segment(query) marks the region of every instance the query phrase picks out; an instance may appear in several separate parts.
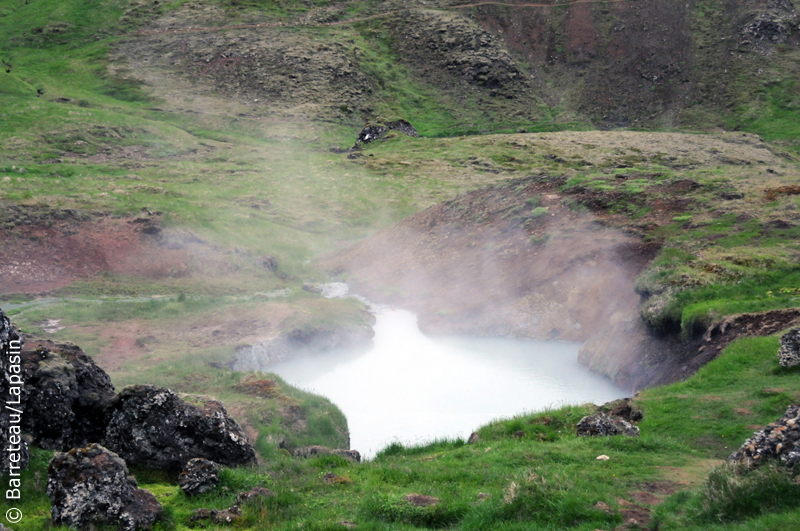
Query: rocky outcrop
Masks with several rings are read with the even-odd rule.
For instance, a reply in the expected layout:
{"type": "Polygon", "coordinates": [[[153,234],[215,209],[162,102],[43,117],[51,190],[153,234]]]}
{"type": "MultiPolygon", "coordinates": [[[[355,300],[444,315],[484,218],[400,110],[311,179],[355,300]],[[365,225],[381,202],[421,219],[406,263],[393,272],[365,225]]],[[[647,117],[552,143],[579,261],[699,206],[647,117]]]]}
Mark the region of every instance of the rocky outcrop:
{"type": "Polygon", "coordinates": [[[168,389],[145,385],[135,385],[124,388],[114,399],[108,408],[106,417],[108,422],[104,440],[105,445],[123,457],[131,464],[141,464],[150,468],[180,471],[189,459],[201,457],[226,465],[247,465],[256,463],[256,454],[238,424],[232,419],[219,401],[209,397],[187,397],[185,401],[168,389]]]}
{"type": "MultiPolygon", "coordinates": [[[[374,335],[371,323],[352,327],[336,327],[329,329],[306,330],[296,329],[283,334],[277,338],[252,345],[242,346],[237,349],[237,359],[232,363],[231,368],[236,371],[261,371],[265,370],[274,363],[294,356],[328,351],[338,348],[357,348],[369,345],[374,335]]],[[[374,322],[373,316],[370,322],[374,322]]]]}
{"type": "Polygon", "coordinates": [[[162,507],[150,492],[138,488],[136,480],[128,474],[126,463],[119,456],[99,445],[94,444],[64,453],[57,453],[51,461],[48,468],[47,494],[52,502],[51,515],[54,523],[81,529],[91,529],[98,524],[119,525],[122,531],[149,530],[162,511],[162,507]]]}
{"type": "Polygon", "coordinates": [[[355,143],[354,148],[358,148],[363,144],[369,143],[384,137],[388,131],[397,131],[412,137],[418,137],[419,135],[416,129],[406,120],[401,119],[393,121],[389,121],[384,123],[367,124],[358,135],[355,143]]]}
{"type": "Polygon", "coordinates": [[[758,45],[762,43],[769,44],[784,44],[795,30],[800,19],[797,11],[790,0],[770,0],[766,11],[760,12],[744,25],[742,29],[742,44],[751,44],[758,45]]]}
{"type": "Polygon", "coordinates": [[[762,430],[756,433],[750,438],[736,451],[728,457],[729,461],[746,465],[750,467],[754,467],[768,461],[777,459],[783,464],[790,467],[796,466],[800,461],[800,406],[791,404],[780,419],[768,425],[762,430]]]}
{"type": "Polygon", "coordinates": [[[15,479],[21,470],[27,468],[30,457],[27,441],[22,438],[23,407],[22,395],[24,387],[21,371],[21,355],[17,354],[21,350],[24,343],[23,339],[13,327],[9,318],[0,309],[0,399],[5,407],[14,409],[5,409],[0,417],[0,441],[2,441],[4,450],[0,456],[0,475],[9,474],[10,479],[15,479]]]}
{"type": "Polygon", "coordinates": [[[360,462],[361,458],[360,453],[356,450],[332,449],[321,446],[314,445],[297,448],[291,453],[295,457],[307,458],[328,455],[336,455],[354,462],[360,462]]]}
{"type": "MultiPolygon", "coordinates": [[[[475,85],[489,89],[501,89],[515,82],[519,83],[522,76],[520,71],[500,39],[473,21],[458,14],[446,13],[438,11],[416,10],[400,13],[392,23],[392,29],[395,39],[395,44],[404,60],[416,65],[428,65],[423,68],[444,72],[471,85],[475,85]]],[[[432,76],[440,73],[431,71],[432,76]]]]}
{"type": "Polygon", "coordinates": [[[33,443],[43,448],[65,451],[92,442],[98,442],[102,439],[105,428],[103,412],[114,396],[114,388],[107,374],[77,346],[71,343],[56,343],[51,341],[34,339],[27,342],[22,354],[24,387],[23,406],[23,430],[31,435],[33,443]]]}
{"type": "Polygon", "coordinates": [[[639,428],[619,417],[611,417],[601,412],[583,417],[577,425],[577,436],[604,436],[623,435],[635,437],[639,437],[639,428]]]}
{"type": "Polygon", "coordinates": [[[612,417],[618,417],[628,422],[637,422],[643,419],[643,412],[638,406],[634,404],[631,398],[624,398],[606,403],[600,406],[599,410],[604,413],[612,417]]]}
{"type": "Polygon", "coordinates": [[[188,496],[192,496],[204,493],[213,490],[219,482],[219,467],[212,461],[202,458],[195,458],[188,461],[178,479],[178,485],[188,496]]]}
{"type": "Polygon", "coordinates": [[[800,328],[793,328],[780,338],[780,347],[778,351],[779,364],[783,367],[789,368],[800,365],[800,328]]]}

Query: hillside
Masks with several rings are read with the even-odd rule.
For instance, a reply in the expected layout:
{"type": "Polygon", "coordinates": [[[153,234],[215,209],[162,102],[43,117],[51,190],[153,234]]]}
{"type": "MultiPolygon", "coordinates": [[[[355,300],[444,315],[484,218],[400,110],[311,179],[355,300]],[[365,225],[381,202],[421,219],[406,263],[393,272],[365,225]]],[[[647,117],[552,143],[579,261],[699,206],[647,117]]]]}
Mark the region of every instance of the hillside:
{"type": "MultiPolygon", "coordinates": [[[[625,524],[630,510],[645,529],[768,529],[800,520],[786,500],[796,494],[792,476],[776,470],[739,477],[709,471],[757,428],[775,420],[800,394],[795,371],[776,368],[777,335],[798,322],[800,239],[800,17],[794,0],[580,0],[571,2],[389,1],[139,0],[7,0],[0,6],[0,306],[32,341],[74,341],[108,373],[114,385],[154,384],[185,393],[214,393],[241,425],[263,460],[257,468],[224,470],[223,489],[196,500],[181,495],[174,477],[137,469],[134,475],[169,509],[158,529],[193,528],[192,509],[229,507],[238,489],[267,485],[279,496],[247,508],[237,528],[341,528],[344,520],[369,529],[422,527],[610,529],[625,524]],[[590,405],[506,419],[480,429],[481,446],[450,440],[418,448],[388,447],[374,462],[355,466],[331,457],[301,461],[287,457],[278,444],[347,447],[347,421],[334,404],[275,379],[230,371],[241,353],[272,349],[280,355],[370,344],[374,318],[359,300],[326,299],[317,286],[334,278],[373,300],[412,309],[427,334],[498,335],[583,342],[581,362],[633,392],[645,413],[640,440],[574,438],[574,426],[590,405]],[[352,148],[362,127],[402,119],[411,123],[419,137],[389,131],[381,140],[352,148]],[[741,509],[714,506],[737,492],[766,505],[741,509]],[[402,501],[409,492],[439,497],[443,503],[420,510],[402,501]],[[609,463],[594,462],[599,453],[612,455],[609,463]],[[322,482],[327,471],[345,479],[322,482]],[[733,485],[723,496],[717,480],[733,485]],[[614,510],[592,509],[601,500],[614,510]]],[[[25,530],[49,526],[43,476],[50,452],[36,449],[26,482],[25,530]]]]}

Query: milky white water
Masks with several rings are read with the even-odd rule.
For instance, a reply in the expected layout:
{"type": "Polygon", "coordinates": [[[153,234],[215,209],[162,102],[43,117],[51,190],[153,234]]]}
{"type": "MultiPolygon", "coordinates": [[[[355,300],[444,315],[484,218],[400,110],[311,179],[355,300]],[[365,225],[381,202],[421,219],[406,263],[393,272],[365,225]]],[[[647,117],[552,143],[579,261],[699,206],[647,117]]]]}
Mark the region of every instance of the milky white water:
{"type": "Polygon", "coordinates": [[[292,384],[330,398],[346,415],[351,435],[351,446],[368,458],[391,442],[418,443],[441,437],[468,437],[472,431],[491,420],[554,406],[589,402],[600,403],[629,395],[604,379],[591,373],[577,363],[578,343],[552,342],[503,338],[428,338],[419,331],[415,315],[407,311],[392,309],[376,309],[374,347],[360,352],[338,351],[295,358],[274,365],[269,369],[292,384]]]}

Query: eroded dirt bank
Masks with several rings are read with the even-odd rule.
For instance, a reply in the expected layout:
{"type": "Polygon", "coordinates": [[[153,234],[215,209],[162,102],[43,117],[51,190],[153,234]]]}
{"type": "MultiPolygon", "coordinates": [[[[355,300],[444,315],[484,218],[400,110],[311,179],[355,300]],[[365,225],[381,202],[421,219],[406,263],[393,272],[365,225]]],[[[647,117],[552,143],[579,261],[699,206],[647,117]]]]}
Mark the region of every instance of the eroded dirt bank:
{"type": "Polygon", "coordinates": [[[612,324],[624,322],[635,316],[640,297],[633,291],[633,280],[659,247],[646,244],[615,229],[603,227],[603,222],[593,215],[576,212],[561,204],[561,195],[553,192],[553,182],[532,177],[474,192],[423,211],[324,261],[322,266],[334,274],[345,275],[353,290],[377,301],[401,305],[417,312],[422,330],[437,334],[502,335],[532,338],[583,341],[612,324]]]}

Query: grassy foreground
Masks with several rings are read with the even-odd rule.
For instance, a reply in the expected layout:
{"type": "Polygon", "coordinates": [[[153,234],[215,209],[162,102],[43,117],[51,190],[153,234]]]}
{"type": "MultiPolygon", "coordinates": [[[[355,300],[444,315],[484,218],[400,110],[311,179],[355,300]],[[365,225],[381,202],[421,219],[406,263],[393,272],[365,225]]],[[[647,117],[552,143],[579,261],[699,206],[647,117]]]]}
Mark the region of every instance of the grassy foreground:
{"type": "MultiPolygon", "coordinates": [[[[742,474],[728,469],[721,461],[758,428],[778,418],[792,401],[800,399],[798,371],[781,369],[776,362],[777,337],[741,339],[727,348],[723,355],[685,382],[640,393],[635,400],[644,411],[640,438],[576,438],[575,425],[593,406],[573,406],[494,422],[479,429],[480,442],[467,445],[463,440],[439,441],[420,447],[388,446],[372,461],[354,465],[334,455],[301,461],[279,451],[259,467],[224,470],[220,485],[211,493],[188,499],[175,484],[176,478],[143,469],[133,470],[141,486],[152,491],[165,507],[165,518],[156,525],[159,530],[198,528],[188,520],[198,507],[225,509],[233,503],[237,492],[257,486],[269,487],[277,495],[242,506],[243,516],[229,527],[237,529],[345,529],[344,521],[356,523],[359,529],[447,528],[469,530],[498,529],[612,529],[634,516],[643,528],[666,530],[705,529],[736,530],[787,529],[800,523],[796,502],[800,486],[791,473],[771,468],[742,474]],[[439,503],[419,508],[404,499],[409,494],[434,496],[439,503]],[[607,462],[596,459],[601,453],[611,457],[607,462]]],[[[49,528],[49,501],[44,494],[47,463],[52,453],[37,450],[25,480],[22,531],[49,528]]]]}

